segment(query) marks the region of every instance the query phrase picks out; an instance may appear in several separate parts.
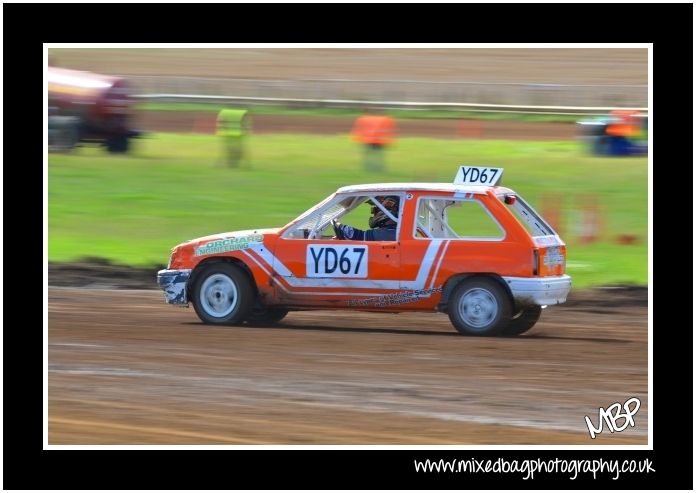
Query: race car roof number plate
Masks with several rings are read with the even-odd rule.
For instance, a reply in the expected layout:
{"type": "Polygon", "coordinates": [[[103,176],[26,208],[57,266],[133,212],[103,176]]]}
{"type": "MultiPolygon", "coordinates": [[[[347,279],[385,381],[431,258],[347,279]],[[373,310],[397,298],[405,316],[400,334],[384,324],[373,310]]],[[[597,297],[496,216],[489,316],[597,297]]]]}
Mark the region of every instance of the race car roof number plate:
{"type": "Polygon", "coordinates": [[[500,181],[503,172],[503,168],[496,168],[469,166],[460,166],[453,184],[460,185],[496,186],[500,181]]]}

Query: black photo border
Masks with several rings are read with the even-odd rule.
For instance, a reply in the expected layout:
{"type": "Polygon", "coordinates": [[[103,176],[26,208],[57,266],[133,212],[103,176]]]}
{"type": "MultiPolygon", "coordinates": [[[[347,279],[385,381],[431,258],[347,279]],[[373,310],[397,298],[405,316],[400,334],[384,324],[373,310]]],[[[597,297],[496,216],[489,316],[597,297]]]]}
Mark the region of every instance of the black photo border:
{"type": "MultiPolygon", "coordinates": [[[[681,175],[692,168],[693,4],[340,4],[3,4],[4,28],[4,237],[8,262],[4,262],[4,377],[3,381],[4,489],[157,489],[162,490],[273,489],[692,489],[693,454],[693,375],[692,329],[685,325],[676,333],[660,315],[654,317],[653,412],[654,450],[459,450],[43,450],[41,318],[39,310],[20,309],[22,293],[36,291],[36,279],[43,274],[37,258],[42,258],[42,148],[39,144],[44,43],[549,43],[653,43],[654,107],[658,131],[653,147],[656,170],[671,166],[681,175]],[[474,457],[478,459],[620,459],[652,460],[654,474],[624,474],[616,482],[607,474],[594,479],[585,474],[572,481],[567,474],[546,474],[526,481],[516,475],[415,473],[414,460],[464,459],[474,457]],[[676,383],[683,391],[677,395],[667,390],[676,383]],[[663,61],[677,53],[682,63],[663,61]]],[[[693,306],[666,283],[659,251],[684,248],[681,243],[655,244],[653,281],[654,313],[660,314],[660,305],[693,306]]],[[[670,214],[694,191],[674,192],[676,185],[654,172],[655,215],[670,214]],[[672,190],[669,200],[657,201],[657,196],[672,190]]]]}

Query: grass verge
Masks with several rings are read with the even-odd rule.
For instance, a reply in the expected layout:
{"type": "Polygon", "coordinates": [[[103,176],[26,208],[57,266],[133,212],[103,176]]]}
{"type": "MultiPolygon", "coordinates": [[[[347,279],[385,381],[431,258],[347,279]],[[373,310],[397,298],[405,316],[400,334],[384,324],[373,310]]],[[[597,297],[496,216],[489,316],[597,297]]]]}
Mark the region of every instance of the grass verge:
{"type": "MultiPolygon", "coordinates": [[[[540,122],[574,123],[579,120],[588,118],[581,115],[565,115],[543,114],[516,113],[496,111],[417,110],[392,109],[381,112],[398,119],[471,119],[482,120],[540,122]]],[[[294,116],[356,117],[362,115],[364,111],[346,108],[293,108],[259,105],[248,108],[252,114],[267,115],[294,116]]],[[[140,103],[135,106],[137,110],[146,111],[201,112],[208,112],[217,113],[226,106],[242,107],[242,105],[228,105],[216,103],[140,103]]]]}
{"type": "Polygon", "coordinates": [[[181,241],[212,233],[284,225],[342,185],[377,182],[451,182],[458,164],[488,165],[506,168],[502,183],[516,190],[539,210],[560,211],[561,235],[568,244],[568,273],[573,276],[575,287],[612,284],[647,284],[648,269],[647,222],[648,212],[647,157],[605,158],[586,155],[576,142],[441,140],[405,137],[386,153],[387,171],[373,174],[363,169],[361,149],[346,136],[283,135],[254,135],[247,140],[248,160],[238,169],[222,165],[222,145],[214,136],[187,134],[154,134],[137,142],[132,155],[110,155],[97,147],[85,146],[68,155],[50,154],[48,162],[48,256],[50,261],[68,261],[88,257],[102,257],[118,263],[139,266],[166,264],[170,248],[181,241]],[[587,244],[580,242],[590,216],[597,225],[598,242],[587,244]],[[617,237],[630,238],[627,245],[617,244],[617,237]]]}

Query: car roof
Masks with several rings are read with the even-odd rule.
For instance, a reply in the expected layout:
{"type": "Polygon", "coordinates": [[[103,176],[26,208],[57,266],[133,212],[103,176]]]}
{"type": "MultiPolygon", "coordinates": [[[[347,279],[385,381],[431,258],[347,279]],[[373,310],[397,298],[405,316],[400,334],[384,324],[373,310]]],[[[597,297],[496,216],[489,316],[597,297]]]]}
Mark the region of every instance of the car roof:
{"type": "Polygon", "coordinates": [[[427,191],[450,192],[459,192],[480,194],[484,194],[489,190],[494,190],[499,189],[504,192],[512,191],[504,187],[495,187],[475,185],[457,185],[450,183],[378,183],[374,184],[365,184],[344,186],[338,189],[336,193],[368,192],[375,191],[393,192],[402,191],[427,191]]]}

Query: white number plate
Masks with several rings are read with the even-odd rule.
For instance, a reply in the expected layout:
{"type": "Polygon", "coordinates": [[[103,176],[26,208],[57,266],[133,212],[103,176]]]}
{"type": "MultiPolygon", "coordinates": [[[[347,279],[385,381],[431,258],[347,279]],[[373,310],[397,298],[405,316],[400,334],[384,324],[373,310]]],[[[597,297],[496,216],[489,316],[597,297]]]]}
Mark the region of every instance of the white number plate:
{"type": "Polygon", "coordinates": [[[368,271],[367,267],[368,263],[368,249],[367,245],[358,245],[342,246],[335,244],[315,244],[307,246],[306,261],[307,277],[329,277],[352,278],[366,278],[368,271]]]}
{"type": "Polygon", "coordinates": [[[488,186],[494,186],[499,182],[503,172],[503,168],[491,168],[467,166],[460,166],[453,184],[488,186]]]}

